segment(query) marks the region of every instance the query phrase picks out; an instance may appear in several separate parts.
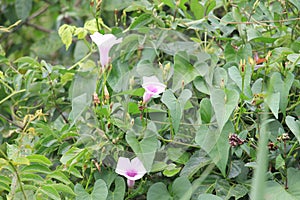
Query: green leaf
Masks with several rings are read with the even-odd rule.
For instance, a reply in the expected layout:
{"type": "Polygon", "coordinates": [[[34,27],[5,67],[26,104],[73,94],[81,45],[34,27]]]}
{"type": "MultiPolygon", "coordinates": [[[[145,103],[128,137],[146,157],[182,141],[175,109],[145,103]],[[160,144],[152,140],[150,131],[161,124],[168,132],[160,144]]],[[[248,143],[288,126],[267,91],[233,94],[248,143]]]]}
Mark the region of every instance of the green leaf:
{"type": "Polygon", "coordinates": [[[153,184],[149,189],[147,193],[147,200],[172,200],[172,198],[169,193],[165,184],[161,182],[160,182],[153,184]]]}
{"type": "Polygon", "coordinates": [[[43,183],[44,181],[44,177],[43,179],[40,175],[36,174],[31,173],[33,174],[28,174],[22,173],[20,176],[22,181],[31,181],[35,183],[43,183]]]}
{"type": "Polygon", "coordinates": [[[201,194],[199,195],[197,200],[221,200],[223,199],[215,195],[211,194],[201,194]]]}
{"type": "Polygon", "coordinates": [[[152,15],[147,13],[143,13],[145,14],[142,14],[133,21],[130,26],[129,29],[134,30],[142,27],[146,25],[152,21],[153,19],[152,15]]]}
{"type": "Polygon", "coordinates": [[[295,136],[297,139],[300,144],[300,121],[295,119],[295,118],[291,116],[287,116],[285,120],[286,123],[288,127],[295,136]]]}
{"type": "Polygon", "coordinates": [[[195,67],[189,62],[189,57],[187,53],[185,52],[177,52],[179,53],[175,54],[174,61],[175,59],[174,67],[174,71],[172,89],[175,91],[179,89],[183,86],[189,83],[195,79],[199,74],[199,73],[195,67]]]}
{"type": "Polygon", "coordinates": [[[91,194],[91,200],[106,200],[108,193],[108,191],[105,181],[101,179],[98,179],[95,183],[94,188],[91,194]]]}
{"type": "Polygon", "coordinates": [[[188,89],[184,89],[181,93],[179,97],[178,98],[179,104],[180,102],[181,112],[183,113],[185,106],[187,102],[192,96],[192,92],[188,89]]]}
{"type": "Polygon", "coordinates": [[[182,110],[180,102],[177,100],[173,93],[170,89],[167,89],[163,94],[161,100],[167,107],[169,111],[171,117],[173,129],[174,129],[175,135],[178,131],[182,115],[182,110]]]}
{"type": "Polygon", "coordinates": [[[155,161],[152,167],[151,172],[157,172],[162,171],[168,166],[165,162],[159,161],[155,161]]]}
{"type": "MultiPolygon", "coordinates": [[[[285,77],[283,81],[282,79],[282,75],[280,73],[277,72],[273,73],[270,79],[270,87],[272,87],[272,92],[274,93],[278,92],[280,95],[279,108],[283,113],[285,117],[286,112],[286,108],[288,104],[289,98],[288,99],[290,88],[291,88],[294,81],[294,76],[291,72],[287,72],[285,77]]],[[[272,103],[273,106],[275,106],[275,103],[276,102],[269,102],[268,103],[269,106],[269,103],[272,103]]],[[[278,97],[273,97],[275,98],[274,101],[278,100],[276,98],[278,97]]],[[[268,99],[271,101],[272,101],[272,99],[268,99]]],[[[276,109],[278,109],[275,107],[273,108],[276,109]]]]}
{"type": "Polygon", "coordinates": [[[242,45],[237,49],[239,50],[235,50],[231,44],[229,43],[225,46],[224,55],[225,53],[225,58],[227,62],[232,62],[239,63],[241,59],[242,60],[246,60],[247,61],[250,56],[251,59],[252,55],[252,49],[250,44],[242,45]]]}
{"type": "Polygon", "coordinates": [[[48,158],[43,155],[35,154],[33,154],[28,156],[25,158],[29,159],[30,163],[37,163],[42,164],[47,166],[51,166],[52,164],[52,163],[48,158]]]}
{"type": "Polygon", "coordinates": [[[75,123],[76,121],[81,115],[91,104],[92,100],[92,96],[96,90],[97,78],[97,74],[96,74],[92,71],[90,72],[80,72],[75,75],[75,80],[73,81],[73,85],[71,89],[72,109],[71,113],[69,114],[69,118],[75,123]]]}
{"type": "Polygon", "coordinates": [[[107,200],[115,200],[124,199],[125,193],[126,188],[124,179],[118,176],[118,177],[115,178],[114,183],[115,187],[114,191],[109,190],[108,193],[108,195],[107,200]]]}
{"type": "Polygon", "coordinates": [[[13,164],[16,165],[29,165],[30,163],[28,159],[24,157],[17,157],[13,159],[13,164]]]}
{"type": "Polygon", "coordinates": [[[287,57],[288,60],[294,63],[294,65],[299,65],[300,63],[300,54],[289,54],[287,57]]]}
{"type": "Polygon", "coordinates": [[[249,41],[254,40],[256,42],[271,43],[275,42],[276,38],[277,39],[279,38],[267,37],[262,35],[262,33],[257,30],[253,28],[249,28],[248,30],[247,28],[247,40],[249,41]]]}
{"type": "Polygon", "coordinates": [[[235,160],[231,162],[230,169],[228,176],[229,179],[234,178],[241,174],[243,166],[244,166],[244,163],[239,160],[235,160]]]}
{"type": "Polygon", "coordinates": [[[191,0],[191,5],[190,5],[192,13],[194,14],[195,18],[196,19],[198,20],[203,18],[205,10],[203,5],[198,2],[200,1],[196,0],[191,0]]]}
{"type": "Polygon", "coordinates": [[[285,161],[282,157],[280,153],[276,158],[275,169],[277,170],[285,166],[285,161]]]}
{"type": "Polygon", "coordinates": [[[209,164],[210,164],[211,160],[207,155],[207,153],[201,150],[198,150],[193,154],[187,163],[186,163],[181,171],[180,176],[186,176],[189,178],[190,178],[196,173],[203,167],[209,164]]]}
{"type": "Polygon", "coordinates": [[[236,107],[238,103],[239,99],[239,94],[236,90],[232,90],[226,89],[225,90],[219,89],[212,89],[211,94],[211,101],[216,117],[219,128],[221,131],[225,124],[229,119],[233,111],[236,107]]]}
{"type": "Polygon", "coordinates": [[[0,175],[0,182],[4,183],[8,185],[11,184],[12,180],[9,178],[5,176],[0,175]]]}
{"type": "Polygon", "coordinates": [[[7,190],[5,191],[10,192],[10,186],[9,185],[2,182],[0,182],[0,191],[7,190]]]}
{"type": "Polygon", "coordinates": [[[67,185],[69,184],[73,184],[72,183],[69,179],[63,172],[59,171],[58,172],[57,170],[47,175],[47,178],[52,178],[58,180],[67,185]]]}
{"type": "Polygon", "coordinates": [[[268,106],[275,117],[277,119],[278,119],[278,115],[280,100],[280,93],[278,92],[274,93],[270,93],[266,96],[265,101],[265,102],[268,106]]]}
{"type": "Polygon", "coordinates": [[[175,8],[175,4],[174,0],[162,0],[162,2],[171,8],[175,9],[173,8],[175,8]]]}
{"type": "Polygon", "coordinates": [[[77,183],[74,188],[74,190],[76,194],[76,200],[91,200],[91,197],[89,193],[85,191],[85,190],[81,184],[77,183]]]}
{"type": "Polygon", "coordinates": [[[188,179],[187,177],[180,177],[176,178],[172,185],[172,193],[174,197],[174,200],[190,200],[190,199],[192,195],[192,185],[188,179]]]}
{"type": "Polygon", "coordinates": [[[126,136],[126,140],[129,145],[133,150],[134,152],[142,162],[144,164],[145,168],[147,171],[151,171],[151,169],[156,151],[157,147],[157,143],[156,134],[151,131],[147,129],[144,133],[144,136],[142,140],[139,140],[136,136],[134,131],[131,131],[127,132],[126,136]]]}
{"type": "Polygon", "coordinates": [[[31,57],[27,56],[23,56],[25,57],[21,57],[15,60],[14,63],[24,63],[29,64],[29,65],[34,67],[39,66],[41,66],[39,62],[35,59],[31,57]]]}
{"type": "Polygon", "coordinates": [[[49,185],[43,185],[42,187],[41,185],[40,191],[46,195],[46,197],[50,197],[50,198],[55,200],[59,200],[61,199],[59,194],[55,188],[53,186],[49,185]]]}
{"type": "Polygon", "coordinates": [[[212,126],[208,127],[209,126],[200,126],[196,134],[195,141],[196,143],[200,145],[201,148],[207,152],[212,160],[218,167],[221,171],[224,176],[225,176],[225,172],[228,158],[229,147],[228,138],[229,134],[234,132],[234,128],[231,122],[229,120],[221,131],[212,126]]]}
{"type": "Polygon", "coordinates": [[[193,83],[195,87],[198,91],[208,95],[210,95],[210,92],[209,87],[207,83],[203,77],[198,76],[194,79],[193,83]]]}
{"type": "Polygon", "coordinates": [[[284,185],[280,185],[280,184],[274,181],[268,181],[265,195],[265,199],[280,200],[286,199],[291,200],[296,200],[300,199],[300,195],[299,191],[300,185],[299,181],[300,177],[300,171],[294,168],[288,168],[287,173],[288,185],[288,189],[284,189],[284,185]]]}
{"type": "Polygon", "coordinates": [[[18,17],[20,19],[23,21],[27,20],[26,19],[30,14],[32,7],[32,0],[18,0],[14,2],[15,6],[15,10],[18,17]]]}
{"type": "Polygon", "coordinates": [[[165,169],[164,168],[163,175],[167,177],[172,177],[176,175],[181,169],[181,168],[176,166],[176,164],[172,163],[170,165],[169,163],[165,169]]]}
{"type": "Polygon", "coordinates": [[[68,150],[68,151],[64,153],[60,160],[60,162],[64,164],[65,165],[71,166],[73,164],[77,162],[80,158],[84,157],[87,153],[88,152],[87,149],[81,149],[73,147],[72,148],[68,150]]]}
{"type": "Polygon", "coordinates": [[[73,34],[76,28],[74,26],[66,25],[68,24],[64,24],[59,28],[58,33],[62,41],[65,45],[66,46],[66,50],[68,50],[68,49],[72,43],[73,34]]]}
{"type": "Polygon", "coordinates": [[[89,51],[90,51],[86,44],[85,45],[84,41],[77,41],[76,44],[74,51],[74,61],[76,62],[83,58],[85,56],[86,56],[89,51]]]}
{"type": "Polygon", "coordinates": [[[300,9],[300,2],[297,0],[287,0],[290,2],[296,7],[299,12],[300,9]]]}
{"type": "Polygon", "coordinates": [[[231,67],[228,69],[228,73],[231,79],[236,83],[240,90],[241,91],[243,91],[243,95],[244,94],[250,98],[252,95],[250,86],[251,80],[252,70],[251,66],[247,65],[245,65],[244,68],[244,78],[243,80],[242,75],[241,73],[236,66],[231,67]],[[244,81],[244,84],[243,82],[244,81]]]}
{"type": "Polygon", "coordinates": [[[59,192],[67,194],[74,196],[76,196],[76,192],[75,194],[74,191],[71,189],[72,188],[64,184],[59,183],[57,184],[51,184],[51,186],[59,192]]]}
{"type": "Polygon", "coordinates": [[[24,167],[21,169],[22,173],[38,173],[49,174],[51,171],[47,166],[35,163],[24,167]]]}
{"type": "Polygon", "coordinates": [[[216,195],[222,198],[223,199],[230,199],[232,196],[236,198],[233,199],[238,199],[244,196],[249,192],[247,188],[244,186],[240,184],[234,185],[231,186],[228,181],[227,181],[223,179],[218,179],[215,188],[217,192],[216,195]]]}
{"type": "Polygon", "coordinates": [[[211,102],[208,98],[203,98],[200,103],[200,110],[199,108],[202,123],[210,123],[214,112],[212,107],[211,102]]]}

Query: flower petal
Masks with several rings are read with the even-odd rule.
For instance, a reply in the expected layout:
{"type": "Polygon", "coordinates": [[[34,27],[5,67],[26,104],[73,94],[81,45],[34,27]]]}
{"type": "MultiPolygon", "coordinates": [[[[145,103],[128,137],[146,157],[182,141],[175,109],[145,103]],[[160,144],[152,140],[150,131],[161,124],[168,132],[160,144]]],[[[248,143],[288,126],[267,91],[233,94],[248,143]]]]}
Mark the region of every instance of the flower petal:
{"type": "Polygon", "coordinates": [[[104,67],[108,65],[110,61],[109,52],[113,45],[117,44],[121,42],[122,42],[122,38],[117,39],[113,34],[105,34],[105,35],[98,33],[100,32],[96,32],[92,35],[90,35],[91,38],[94,43],[96,43],[97,46],[99,50],[100,56],[100,60],[102,67],[104,67]]]}
{"type": "Polygon", "coordinates": [[[119,157],[117,164],[117,166],[115,170],[116,173],[127,177],[127,176],[126,172],[130,169],[131,165],[131,163],[129,159],[124,157],[119,157]]]}
{"type": "Polygon", "coordinates": [[[143,82],[142,86],[145,90],[145,92],[143,96],[143,103],[145,103],[151,99],[151,97],[156,97],[161,93],[165,91],[166,85],[160,82],[156,76],[152,76],[150,77],[143,77],[143,82]]]}
{"type": "Polygon", "coordinates": [[[144,166],[143,164],[137,156],[136,158],[132,159],[131,162],[131,166],[134,167],[135,170],[139,173],[145,173],[143,174],[147,173],[147,171],[144,166]]]}
{"type": "Polygon", "coordinates": [[[146,91],[145,90],[143,97],[143,102],[145,103],[149,101],[153,95],[153,93],[146,91]]]}

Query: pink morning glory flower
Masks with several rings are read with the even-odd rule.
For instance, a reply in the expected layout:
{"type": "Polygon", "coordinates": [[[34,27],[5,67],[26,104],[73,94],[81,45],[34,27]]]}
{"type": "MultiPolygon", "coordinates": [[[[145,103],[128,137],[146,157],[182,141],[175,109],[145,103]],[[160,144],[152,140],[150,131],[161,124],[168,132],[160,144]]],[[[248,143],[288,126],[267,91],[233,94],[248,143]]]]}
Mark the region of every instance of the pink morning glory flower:
{"type": "Polygon", "coordinates": [[[90,35],[90,36],[92,40],[98,47],[100,55],[100,62],[102,67],[106,67],[109,63],[110,61],[109,52],[110,50],[114,45],[119,43],[122,42],[122,38],[117,39],[113,34],[105,34],[105,35],[98,33],[100,32],[96,32],[92,35],[90,35]]]}
{"type": "Polygon", "coordinates": [[[145,103],[149,101],[152,97],[156,97],[161,93],[165,91],[166,85],[160,82],[156,76],[152,76],[150,77],[143,77],[143,82],[142,86],[145,90],[145,92],[143,96],[143,103],[145,103]]]}
{"type": "Polygon", "coordinates": [[[128,158],[123,157],[119,157],[117,164],[117,166],[115,172],[118,174],[123,176],[127,178],[127,183],[128,187],[132,188],[134,186],[135,180],[141,179],[146,173],[147,172],[143,164],[138,158],[138,157],[135,158],[130,161],[128,158]]]}

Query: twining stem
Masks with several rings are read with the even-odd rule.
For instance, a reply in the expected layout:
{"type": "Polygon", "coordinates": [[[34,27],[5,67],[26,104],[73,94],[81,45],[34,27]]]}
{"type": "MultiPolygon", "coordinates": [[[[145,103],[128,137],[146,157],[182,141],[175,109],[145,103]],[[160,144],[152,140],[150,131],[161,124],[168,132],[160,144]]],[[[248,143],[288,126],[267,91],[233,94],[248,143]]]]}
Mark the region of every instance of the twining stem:
{"type": "Polygon", "coordinates": [[[1,104],[13,96],[19,93],[25,92],[27,90],[23,89],[22,90],[16,91],[13,92],[1,100],[0,103],[1,104]]]}
{"type": "Polygon", "coordinates": [[[162,137],[159,137],[159,140],[161,140],[165,142],[176,144],[177,144],[181,145],[195,148],[199,148],[200,150],[200,146],[199,145],[195,145],[187,143],[185,143],[177,141],[171,139],[171,140],[166,139],[162,137]]]}
{"type": "Polygon", "coordinates": [[[71,70],[81,63],[89,57],[92,53],[92,51],[89,52],[89,53],[77,62],[75,64],[68,68],[68,70],[71,70]]]}

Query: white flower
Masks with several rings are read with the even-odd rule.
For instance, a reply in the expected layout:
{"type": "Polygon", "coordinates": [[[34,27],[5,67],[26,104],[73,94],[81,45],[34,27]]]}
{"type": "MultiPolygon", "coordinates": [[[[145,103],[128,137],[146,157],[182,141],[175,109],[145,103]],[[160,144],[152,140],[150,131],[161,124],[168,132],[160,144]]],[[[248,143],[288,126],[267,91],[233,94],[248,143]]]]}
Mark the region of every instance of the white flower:
{"type": "Polygon", "coordinates": [[[102,67],[106,67],[109,63],[110,61],[109,52],[113,45],[117,44],[121,42],[122,42],[122,38],[117,39],[114,35],[110,34],[107,34],[103,35],[98,32],[96,32],[92,35],[90,35],[90,36],[92,40],[98,47],[100,55],[100,62],[102,67]]]}
{"type": "Polygon", "coordinates": [[[159,95],[159,94],[164,92],[166,87],[167,86],[160,82],[156,76],[153,76],[149,77],[143,77],[143,82],[142,86],[145,90],[145,92],[143,96],[143,103],[149,102],[148,101],[152,98],[150,97],[155,97],[159,95]]]}
{"type": "Polygon", "coordinates": [[[117,165],[115,172],[127,178],[127,181],[128,187],[133,187],[135,182],[135,180],[141,179],[146,173],[147,172],[143,164],[138,158],[138,157],[135,158],[130,161],[128,158],[123,157],[119,157],[117,165]]]}

